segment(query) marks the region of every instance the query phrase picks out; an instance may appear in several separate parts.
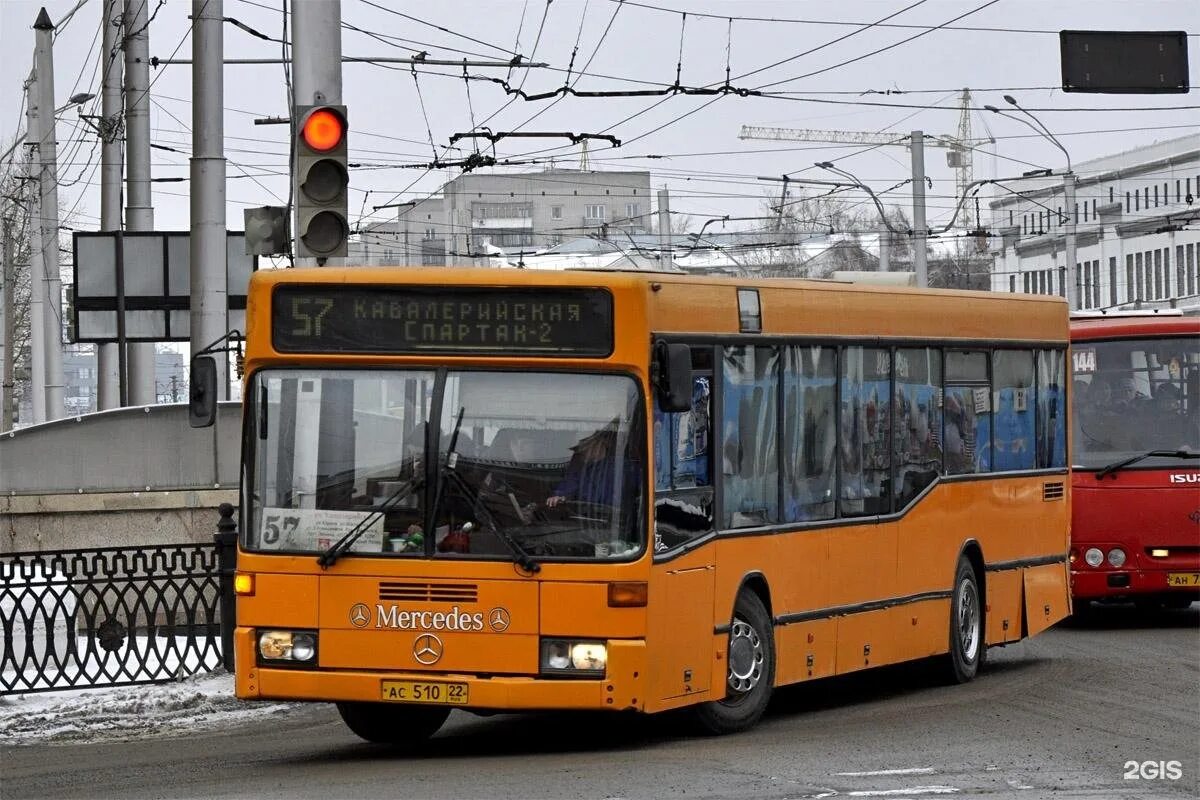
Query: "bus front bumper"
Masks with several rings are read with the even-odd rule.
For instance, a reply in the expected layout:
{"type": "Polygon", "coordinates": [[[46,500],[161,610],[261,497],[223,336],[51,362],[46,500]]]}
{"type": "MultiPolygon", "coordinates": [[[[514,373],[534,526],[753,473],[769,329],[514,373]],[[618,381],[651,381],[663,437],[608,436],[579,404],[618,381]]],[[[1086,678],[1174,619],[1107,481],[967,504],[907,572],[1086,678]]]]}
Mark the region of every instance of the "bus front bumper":
{"type": "Polygon", "coordinates": [[[1200,572],[1200,566],[1195,569],[1158,569],[1148,570],[1090,569],[1072,570],[1071,576],[1073,597],[1078,600],[1094,600],[1132,598],[1150,595],[1177,595],[1183,597],[1190,596],[1200,600],[1200,585],[1172,585],[1172,579],[1178,580],[1178,576],[1189,576],[1200,572]]]}
{"type": "Polygon", "coordinates": [[[465,685],[466,703],[447,704],[452,708],[483,710],[553,710],[557,709],[644,710],[647,689],[644,640],[609,640],[606,675],[601,678],[549,678],[538,676],[513,676],[481,677],[473,674],[338,669],[333,670],[263,667],[256,663],[252,628],[238,628],[235,633],[236,666],[236,696],[241,699],[332,702],[341,701],[379,702],[408,702],[396,696],[395,686],[414,683],[465,685]]]}

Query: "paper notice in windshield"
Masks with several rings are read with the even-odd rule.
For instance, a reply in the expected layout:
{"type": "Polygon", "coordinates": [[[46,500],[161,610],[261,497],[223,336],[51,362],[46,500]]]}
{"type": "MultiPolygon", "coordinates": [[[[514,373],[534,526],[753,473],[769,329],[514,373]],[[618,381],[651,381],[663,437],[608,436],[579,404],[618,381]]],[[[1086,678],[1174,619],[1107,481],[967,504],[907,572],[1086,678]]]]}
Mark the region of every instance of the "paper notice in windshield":
{"type": "MultiPolygon", "coordinates": [[[[326,510],[301,508],[297,509],[266,507],[262,512],[259,539],[261,547],[268,550],[299,550],[304,551],[325,550],[370,516],[372,512],[326,510]]],[[[383,524],[383,515],[379,514],[368,526],[350,550],[364,552],[382,552],[383,524]]]]}

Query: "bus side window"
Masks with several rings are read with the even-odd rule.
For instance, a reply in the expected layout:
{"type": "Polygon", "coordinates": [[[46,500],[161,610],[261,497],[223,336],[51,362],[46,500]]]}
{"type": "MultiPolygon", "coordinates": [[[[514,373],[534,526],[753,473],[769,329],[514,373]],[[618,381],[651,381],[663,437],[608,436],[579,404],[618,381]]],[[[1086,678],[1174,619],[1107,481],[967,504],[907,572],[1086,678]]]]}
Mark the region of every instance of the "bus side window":
{"type": "Polygon", "coordinates": [[[784,400],[783,477],[784,497],[783,520],[789,522],[831,519],[834,515],[837,380],[836,375],[836,348],[829,346],[790,346],[784,348],[783,383],[784,400]]]}
{"type": "Polygon", "coordinates": [[[935,348],[899,348],[895,354],[895,448],[894,453],[896,510],[901,510],[935,480],[942,466],[942,374],[941,351],[935,348]]]}
{"type": "Polygon", "coordinates": [[[779,522],[779,472],[777,424],[779,393],[779,365],[780,347],[752,345],[724,347],[722,362],[723,391],[722,448],[722,526],[729,528],[757,527],[779,522]]]}
{"type": "Polygon", "coordinates": [[[891,450],[890,353],[888,348],[843,347],[840,383],[841,512],[845,517],[884,514],[890,512],[891,490],[891,450]]]}
{"type": "Polygon", "coordinates": [[[1037,468],[1064,468],[1066,464],[1066,421],[1067,407],[1065,395],[1065,353],[1061,350],[1039,350],[1037,361],[1037,468]]]}
{"type": "Polygon", "coordinates": [[[692,406],[689,411],[673,413],[662,412],[654,403],[654,476],[656,496],[655,503],[655,552],[662,552],[682,545],[713,530],[713,494],[711,474],[711,398],[712,376],[698,371],[706,368],[711,371],[711,360],[697,364],[694,350],[692,406]]]}
{"type": "Polygon", "coordinates": [[[1035,468],[1035,421],[1037,405],[1035,401],[1034,356],[1032,350],[995,350],[992,355],[993,360],[994,412],[993,469],[997,471],[1027,470],[1035,468]]]}
{"type": "Polygon", "coordinates": [[[992,408],[987,353],[981,352],[947,351],[945,355],[945,386],[943,412],[944,426],[943,447],[945,455],[945,473],[951,475],[989,472],[991,468],[991,426],[992,408]]]}

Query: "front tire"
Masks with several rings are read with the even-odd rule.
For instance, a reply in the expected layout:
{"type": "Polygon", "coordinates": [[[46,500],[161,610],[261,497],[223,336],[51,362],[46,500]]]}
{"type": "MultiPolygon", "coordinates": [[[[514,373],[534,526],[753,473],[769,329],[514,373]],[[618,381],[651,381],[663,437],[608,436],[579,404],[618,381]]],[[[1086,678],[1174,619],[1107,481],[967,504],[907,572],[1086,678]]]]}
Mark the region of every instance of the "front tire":
{"type": "Polygon", "coordinates": [[[966,683],[973,679],[986,659],[986,645],[984,637],[984,600],[974,567],[965,557],[961,557],[956,567],[950,615],[949,650],[946,665],[946,676],[951,683],[966,683]]]}
{"type": "Polygon", "coordinates": [[[416,705],[404,706],[384,703],[362,702],[337,702],[337,709],[343,721],[354,734],[371,743],[398,746],[411,746],[423,743],[439,730],[449,715],[450,709],[445,707],[416,705]]]}
{"type": "Polygon", "coordinates": [[[735,605],[728,646],[726,696],[722,700],[706,702],[696,707],[695,716],[701,727],[709,733],[722,735],[747,729],[757,723],[766,710],[774,685],[775,649],[773,637],[773,623],[761,599],[753,591],[743,591],[739,595],[735,605]]]}

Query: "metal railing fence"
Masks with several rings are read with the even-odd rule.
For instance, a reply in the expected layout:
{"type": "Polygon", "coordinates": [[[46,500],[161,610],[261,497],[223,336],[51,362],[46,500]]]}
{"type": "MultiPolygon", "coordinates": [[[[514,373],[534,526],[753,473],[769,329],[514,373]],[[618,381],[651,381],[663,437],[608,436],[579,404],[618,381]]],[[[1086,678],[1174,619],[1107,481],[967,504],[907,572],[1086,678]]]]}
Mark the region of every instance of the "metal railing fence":
{"type": "Polygon", "coordinates": [[[221,626],[223,549],[219,544],[183,544],[0,554],[0,628],[4,637],[0,649],[0,694],[168,682],[197,673],[217,670],[223,664],[221,626]]]}

